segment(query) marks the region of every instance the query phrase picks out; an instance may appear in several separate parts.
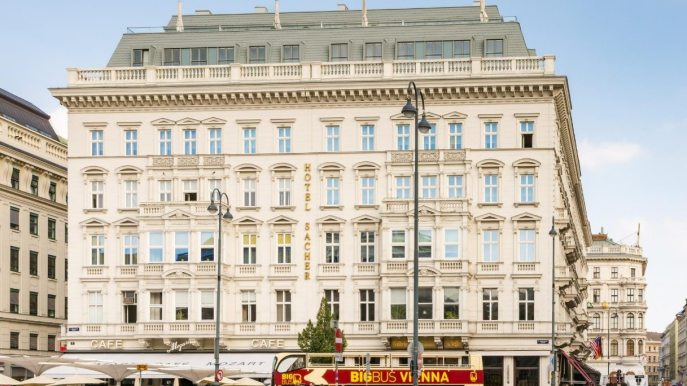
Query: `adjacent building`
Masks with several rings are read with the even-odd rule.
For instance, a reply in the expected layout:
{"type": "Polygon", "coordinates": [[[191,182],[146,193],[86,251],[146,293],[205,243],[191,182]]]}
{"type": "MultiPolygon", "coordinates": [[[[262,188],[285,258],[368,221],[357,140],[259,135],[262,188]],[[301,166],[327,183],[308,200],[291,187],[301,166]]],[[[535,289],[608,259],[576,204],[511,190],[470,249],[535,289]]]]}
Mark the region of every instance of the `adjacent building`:
{"type": "Polygon", "coordinates": [[[663,383],[668,385],[675,384],[679,378],[678,367],[678,322],[676,318],[667,326],[661,338],[661,349],[659,357],[660,365],[659,369],[661,373],[661,378],[663,383]]]}
{"type": "Polygon", "coordinates": [[[660,369],[659,371],[660,363],[661,333],[647,331],[646,350],[645,355],[646,359],[644,367],[648,378],[648,386],[656,386],[660,384],[660,369]]]}
{"type": "MultiPolygon", "coordinates": [[[[0,354],[46,355],[56,350],[61,325],[66,321],[67,307],[67,168],[67,145],[56,134],[49,122],[49,116],[29,102],[5,90],[0,89],[0,219],[0,260],[2,264],[0,271],[0,282],[5,283],[0,288],[0,354]]],[[[24,369],[6,367],[5,374],[20,378],[27,377],[24,369]]]]}
{"type": "MultiPolygon", "coordinates": [[[[221,342],[224,360],[230,363],[264,352],[298,350],[296,335],[316,313],[320,298],[326,297],[347,337],[349,351],[405,350],[412,335],[413,121],[401,114],[411,80],[424,92],[425,114],[433,129],[419,138],[420,336],[426,351],[463,350],[483,354],[488,385],[547,385],[551,332],[551,271],[555,270],[556,344],[577,355],[585,352],[587,265],[584,250],[592,244],[581,183],[567,78],[554,72],[554,56],[541,56],[526,45],[519,23],[501,16],[496,6],[459,7],[357,11],[342,7],[337,11],[214,15],[208,10],[173,18],[160,33],[128,32],[122,37],[106,68],[69,70],[68,86],[51,91],[69,111],[69,163],[71,244],[69,321],[60,338],[70,353],[113,358],[118,355],[154,363],[194,357],[210,363],[213,344],[218,238],[222,239],[221,342]],[[222,235],[217,235],[218,219],[206,211],[214,188],[227,193],[233,221],[224,223],[222,235]]],[[[631,337],[638,346],[644,339],[637,324],[631,337]]]]}

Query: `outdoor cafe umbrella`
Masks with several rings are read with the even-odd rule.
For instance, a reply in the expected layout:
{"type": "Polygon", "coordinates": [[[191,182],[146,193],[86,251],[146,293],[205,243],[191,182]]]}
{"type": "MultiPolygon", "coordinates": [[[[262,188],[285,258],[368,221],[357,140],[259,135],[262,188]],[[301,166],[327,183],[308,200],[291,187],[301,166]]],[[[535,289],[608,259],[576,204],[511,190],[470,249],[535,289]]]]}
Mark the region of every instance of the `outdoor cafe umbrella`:
{"type": "Polygon", "coordinates": [[[0,361],[24,368],[30,371],[37,376],[54,367],[61,366],[69,363],[69,360],[62,359],[58,356],[48,357],[13,356],[12,356],[0,356],[0,361]]]}
{"type": "Polygon", "coordinates": [[[240,379],[236,380],[234,386],[264,386],[264,384],[263,383],[250,378],[245,377],[240,379]]]}
{"type": "Polygon", "coordinates": [[[20,382],[16,380],[3,374],[0,374],[0,385],[16,385],[20,382]]]}
{"type": "Polygon", "coordinates": [[[195,383],[199,383],[203,378],[208,377],[214,373],[214,368],[208,367],[200,367],[180,366],[178,367],[170,367],[156,368],[155,371],[162,373],[173,375],[187,379],[195,383]]]}
{"type": "MultiPolygon", "coordinates": [[[[220,386],[221,385],[232,386],[236,385],[236,381],[233,380],[225,377],[219,381],[220,386]]],[[[202,379],[198,382],[199,385],[203,385],[207,384],[212,383],[215,381],[214,376],[210,376],[202,379]]]]}
{"type": "Polygon", "coordinates": [[[52,384],[50,386],[76,385],[99,384],[103,384],[107,382],[105,381],[90,377],[82,376],[78,375],[74,375],[63,379],[52,384]]]}
{"type": "Polygon", "coordinates": [[[57,382],[57,380],[46,376],[38,376],[36,377],[30,378],[20,382],[16,385],[27,386],[40,386],[51,385],[57,382]]]}

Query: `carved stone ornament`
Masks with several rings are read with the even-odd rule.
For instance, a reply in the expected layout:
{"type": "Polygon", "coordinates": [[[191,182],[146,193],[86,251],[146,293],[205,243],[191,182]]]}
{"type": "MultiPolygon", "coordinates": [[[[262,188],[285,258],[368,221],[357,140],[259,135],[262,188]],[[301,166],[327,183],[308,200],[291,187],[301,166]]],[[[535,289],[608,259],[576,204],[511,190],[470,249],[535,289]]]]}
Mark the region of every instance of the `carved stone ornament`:
{"type": "Polygon", "coordinates": [[[223,166],[224,164],[224,156],[208,156],[203,158],[203,164],[206,166],[223,166]]]}
{"type": "Polygon", "coordinates": [[[154,158],[153,159],[153,166],[172,167],[174,163],[174,161],[172,157],[156,157],[154,158]]]}
{"type": "Polygon", "coordinates": [[[422,151],[421,153],[420,151],[420,156],[419,161],[422,162],[438,162],[439,158],[439,152],[437,151],[422,151]]]}
{"type": "Polygon", "coordinates": [[[465,151],[463,150],[456,150],[454,151],[445,151],[444,153],[444,157],[445,161],[464,161],[466,157],[465,151]]]}
{"type": "Polygon", "coordinates": [[[392,152],[391,155],[391,161],[394,162],[403,162],[408,163],[413,161],[413,153],[411,152],[392,152]]]}
{"type": "Polygon", "coordinates": [[[180,166],[197,166],[199,162],[198,157],[179,157],[177,161],[177,165],[180,166]]]}

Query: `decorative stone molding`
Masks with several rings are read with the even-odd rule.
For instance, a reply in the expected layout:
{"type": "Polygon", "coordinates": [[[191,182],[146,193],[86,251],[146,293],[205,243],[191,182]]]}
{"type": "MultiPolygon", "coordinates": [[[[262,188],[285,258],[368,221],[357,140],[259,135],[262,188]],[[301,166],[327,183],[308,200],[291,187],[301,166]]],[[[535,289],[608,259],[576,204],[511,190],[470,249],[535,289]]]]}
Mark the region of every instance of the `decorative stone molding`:
{"type": "Polygon", "coordinates": [[[405,151],[403,152],[391,152],[391,162],[404,163],[408,163],[413,161],[413,152],[405,151]]]}
{"type": "Polygon", "coordinates": [[[174,164],[174,159],[171,157],[154,157],[153,160],[153,166],[156,167],[172,167],[174,164]]]}
{"type": "Polygon", "coordinates": [[[463,161],[466,159],[466,155],[465,150],[455,150],[451,151],[444,151],[444,160],[447,161],[463,161]]]}
{"type": "Polygon", "coordinates": [[[422,162],[438,162],[439,160],[439,151],[420,151],[419,157],[419,161],[422,162]]]}
{"type": "Polygon", "coordinates": [[[195,156],[190,156],[192,157],[178,157],[177,160],[177,166],[181,167],[188,166],[198,166],[199,162],[199,157],[195,156]]]}
{"type": "Polygon", "coordinates": [[[207,156],[203,157],[203,165],[206,166],[223,166],[224,164],[224,158],[223,154],[218,156],[207,156]]]}

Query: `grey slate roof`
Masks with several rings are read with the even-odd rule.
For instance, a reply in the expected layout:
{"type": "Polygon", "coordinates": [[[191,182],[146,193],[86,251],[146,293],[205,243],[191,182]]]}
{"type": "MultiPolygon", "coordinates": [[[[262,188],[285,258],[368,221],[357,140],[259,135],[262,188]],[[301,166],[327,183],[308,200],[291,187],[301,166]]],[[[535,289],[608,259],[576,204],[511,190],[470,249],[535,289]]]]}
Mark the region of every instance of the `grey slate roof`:
{"type": "Polygon", "coordinates": [[[20,125],[27,127],[54,140],[59,140],[59,138],[53,129],[49,121],[50,116],[31,103],[1,88],[0,89],[0,114],[20,125]]]}
{"type": "Polygon", "coordinates": [[[151,56],[151,65],[162,65],[164,48],[219,47],[236,47],[236,63],[247,63],[248,46],[263,45],[267,47],[267,62],[280,62],[282,45],[298,44],[301,48],[300,58],[302,62],[325,62],[329,60],[329,47],[331,43],[349,43],[350,61],[363,60],[363,47],[365,42],[383,42],[383,59],[392,60],[396,58],[395,48],[396,42],[472,40],[471,56],[483,56],[484,39],[504,39],[504,56],[530,56],[534,54],[526,45],[519,23],[503,20],[496,6],[490,6],[486,8],[490,21],[486,23],[479,22],[479,6],[368,10],[369,27],[361,27],[361,10],[306,12],[288,12],[280,14],[282,29],[278,30],[273,28],[274,13],[183,15],[184,32],[175,32],[176,16],[173,16],[162,32],[150,33],[125,33],[108,63],[108,67],[131,67],[133,49],[149,49],[151,56]]]}

